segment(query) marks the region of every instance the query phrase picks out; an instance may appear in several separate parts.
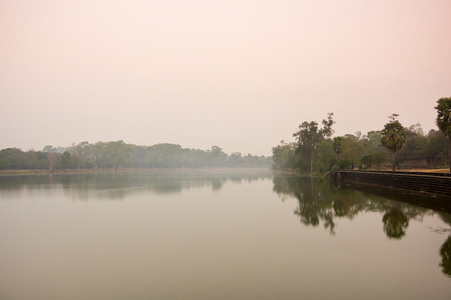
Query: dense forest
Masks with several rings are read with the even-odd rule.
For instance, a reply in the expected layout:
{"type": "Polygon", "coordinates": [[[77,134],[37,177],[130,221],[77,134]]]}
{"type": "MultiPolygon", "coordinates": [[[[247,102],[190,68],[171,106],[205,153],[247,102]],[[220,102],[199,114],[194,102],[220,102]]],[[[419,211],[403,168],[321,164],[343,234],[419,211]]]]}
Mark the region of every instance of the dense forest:
{"type": "Polygon", "coordinates": [[[0,170],[39,169],[92,169],[99,168],[103,169],[134,168],[188,168],[211,167],[270,167],[272,162],[271,157],[247,155],[243,156],[236,151],[230,155],[224,153],[220,147],[214,145],[210,150],[188,149],[175,144],[158,144],[151,146],[139,146],[118,141],[111,142],[98,142],[94,144],[83,142],[67,148],[58,148],[48,145],[41,151],[30,150],[26,152],[16,148],[8,148],[0,151],[0,170]]]}
{"type": "Polygon", "coordinates": [[[283,141],[272,149],[273,155],[273,169],[294,170],[307,173],[325,172],[335,169],[352,169],[357,168],[368,169],[427,168],[445,168],[450,164],[451,130],[451,98],[442,98],[437,101],[437,124],[439,130],[432,129],[426,134],[419,123],[405,128],[397,119],[398,114],[389,115],[389,121],[379,130],[371,131],[364,135],[360,132],[333,137],[333,114],[331,113],[322,122],[322,127],[315,121],[303,122],[293,135],[295,141],[287,143],[283,141]]]}

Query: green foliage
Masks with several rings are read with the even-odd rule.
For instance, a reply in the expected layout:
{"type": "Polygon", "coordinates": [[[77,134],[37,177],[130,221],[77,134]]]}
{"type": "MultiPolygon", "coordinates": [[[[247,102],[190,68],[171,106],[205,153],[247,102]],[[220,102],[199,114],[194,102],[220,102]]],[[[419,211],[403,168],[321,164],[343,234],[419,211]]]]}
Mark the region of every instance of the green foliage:
{"type": "Polygon", "coordinates": [[[328,139],[323,141],[322,141],[317,144],[318,154],[317,159],[315,162],[315,167],[322,173],[330,171],[335,164],[337,160],[334,152],[332,148],[332,144],[333,144],[332,140],[328,139]]]}
{"type": "Polygon", "coordinates": [[[72,167],[72,159],[71,154],[67,151],[65,151],[62,155],[62,165],[63,169],[71,169],[72,167]]]}
{"type": "Polygon", "coordinates": [[[404,149],[408,154],[409,152],[411,156],[415,156],[420,157],[425,155],[427,150],[428,141],[426,136],[414,136],[408,138],[404,149]]]}
{"type": "Polygon", "coordinates": [[[381,152],[370,152],[363,156],[361,160],[361,162],[364,168],[370,168],[380,169],[388,160],[389,162],[389,157],[387,153],[383,151],[379,151],[381,152]]]}
{"type": "Polygon", "coordinates": [[[396,163],[396,154],[403,146],[407,140],[407,135],[405,129],[398,120],[394,119],[399,115],[394,114],[390,117],[390,121],[385,125],[383,130],[381,131],[382,135],[381,142],[383,146],[390,150],[393,154],[393,160],[392,165],[394,171],[396,168],[395,161],[396,163]]]}
{"type": "Polygon", "coordinates": [[[342,159],[347,161],[350,162],[350,167],[353,168],[360,165],[360,162],[366,148],[364,143],[359,138],[359,137],[352,135],[348,135],[343,139],[342,146],[342,159]]]}
{"type": "Polygon", "coordinates": [[[78,169],[85,167],[87,162],[87,157],[89,153],[91,145],[86,141],[82,142],[77,145],[73,144],[72,145],[68,150],[70,152],[73,165],[78,169]]]}
{"type": "Polygon", "coordinates": [[[404,147],[399,151],[398,162],[412,160],[423,160],[427,156],[428,138],[424,134],[420,124],[419,123],[411,126],[405,129],[407,137],[407,140],[404,147]]]}
{"type": "Polygon", "coordinates": [[[323,119],[322,122],[323,126],[320,132],[324,138],[329,138],[333,135],[334,131],[332,128],[333,124],[335,124],[332,117],[333,117],[333,113],[328,113],[328,115],[327,119],[323,119]]]}
{"type": "Polygon", "coordinates": [[[440,98],[437,102],[437,106],[434,108],[437,110],[437,114],[436,123],[438,127],[443,134],[450,139],[451,139],[451,97],[447,98],[440,98]]]}
{"type": "Polygon", "coordinates": [[[181,155],[182,149],[180,145],[168,144],[158,144],[148,148],[148,155],[149,167],[154,168],[177,168],[181,167],[181,155]]]}
{"type": "Polygon", "coordinates": [[[49,145],[41,151],[30,150],[26,152],[13,148],[4,149],[0,151],[0,169],[68,169],[75,168],[79,169],[104,168],[120,169],[125,168],[184,168],[213,167],[270,167],[272,163],[272,157],[247,155],[243,156],[239,153],[234,153],[230,156],[223,152],[219,146],[213,146],[211,150],[183,149],[180,145],[172,144],[159,144],[151,146],[139,146],[127,144],[122,141],[113,141],[111,142],[99,142],[92,144],[85,142],[74,144],[60,154],[57,149],[49,145]]]}
{"type": "Polygon", "coordinates": [[[448,156],[450,171],[451,173],[451,97],[447,98],[440,98],[437,102],[437,106],[434,108],[437,110],[437,114],[436,123],[441,132],[448,138],[448,156]]]}
{"type": "Polygon", "coordinates": [[[395,153],[402,148],[406,141],[406,134],[404,131],[404,127],[397,121],[387,123],[382,131],[382,140],[381,138],[382,145],[389,149],[391,152],[395,153]]]}
{"type": "Polygon", "coordinates": [[[273,156],[273,164],[272,168],[275,169],[289,169],[293,168],[294,164],[295,152],[295,146],[292,144],[287,144],[283,142],[285,141],[281,141],[281,145],[279,145],[275,147],[274,146],[272,150],[273,156]]]}
{"type": "Polygon", "coordinates": [[[48,145],[44,147],[42,151],[43,152],[57,152],[57,149],[50,145],[48,145]]]}
{"type": "Polygon", "coordinates": [[[341,159],[341,160],[337,162],[338,169],[349,169],[353,168],[353,162],[345,159],[341,159]]]}
{"type": "Polygon", "coordinates": [[[428,142],[426,153],[428,162],[428,164],[438,163],[441,167],[447,165],[449,156],[449,152],[450,150],[448,146],[449,140],[440,132],[435,130],[431,130],[428,134],[427,138],[428,142]]]}
{"type": "Polygon", "coordinates": [[[343,151],[343,146],[344,138],[340,136],[339,137],[335,137],[333,140],[332,148],[337,157],[337,160],[340,160],[340,156],[343,151]]]}
{"type": "Polygon", "coordinates": [[[217,146],[212,146],[211,149],[210,154],[211,152],[211,157],[212,161],[211,162],[212,166],[216,167],[220,167],[224,166],[227,160],[227,155],[221,150],[223,149],[217,146]]]}
{"type": "MultiPolygon", "coordinates": [[[[405,129],[397,119],[397,114],[389,116],[390,121],[384,126],[383,130],[370,131],[365,135],[358,133],[335,137],[331,140],[333,122],[332,118],[333,114],[329,114],[328,119],[322,121],[323,128],[319,128],[318,123],[314,121],[304,122],[299,126],[299,130],[292,135],[296,138],[295,143],[283,143],[273,148],[273,169],[295,169],[304,172],[308,171],[313,172],[314,168],[322,173],[334,169],[343,169],[359,167],[367,169],[372,168],[379,169],[384,168],[390,159],[389,154],[392,154],[392,166],[393,170],[401,165],[412,168],[431,167],[442,167],[451,161],[451,141],[438,131],[432,129],[426,136],[419,122],[405,129]]],[[[442,125],[442,130],[446,135],[448,128],[446,124],[450,120],[451,98],[443,98],[438,101],[439,105],[435,108],[440,109],[439,118],[442,125]]]]}
{"type": "MultiPolygon", "coordinates": [[[[0,169],[40,169],[49,168],[49,163],[47,159],[48,153],[39,151],[36,151],[32,149],[26,152],[16,148],[8,148],[0,151],[0,169]]],[[[58,154],[52,152],[56,157],[58,160],[58,154]]]]}
{"type": "Polygon", "coordinates": [[[318,123],[314,121],[308,122],[304,122],[299,126],[299,130],[292,135],[296,138],[296,154],[299,167],[305,170],[310,170],[310,172],[313,172],[313,166],[318,154],[317,144],[325,139],[330,137],[333,133],[332,126],[334,123],[333,118],[332,120],[333,113],[329,113],[327,119],[322,120],[323,127],[318,129],[318,123]],[[309,169],[307,166],[307,162],[306,157],[309,161],[309,169]]]}

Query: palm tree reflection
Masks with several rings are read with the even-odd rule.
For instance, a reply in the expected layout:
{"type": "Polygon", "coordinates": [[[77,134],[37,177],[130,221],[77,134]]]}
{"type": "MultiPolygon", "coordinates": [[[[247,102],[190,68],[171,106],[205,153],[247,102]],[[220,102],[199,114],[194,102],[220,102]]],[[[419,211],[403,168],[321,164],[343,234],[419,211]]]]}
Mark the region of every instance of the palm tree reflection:
{"type": "Polygon", "coordinates": [[[438,264],[442,267],[442,271],[446,276],[451,277],[451,234],[440,248],[440,253],[442,260],[440,264],[438,264]]]}
{"type": "Polygon", "coordinates": [[[405,235],[409,222],[409,220],[405,214],[396,206],[394,206],[388,211],[384,214],[383,219],[383,229],[386,234],[388,238],[395,239],[401,239],[405,235]]]}

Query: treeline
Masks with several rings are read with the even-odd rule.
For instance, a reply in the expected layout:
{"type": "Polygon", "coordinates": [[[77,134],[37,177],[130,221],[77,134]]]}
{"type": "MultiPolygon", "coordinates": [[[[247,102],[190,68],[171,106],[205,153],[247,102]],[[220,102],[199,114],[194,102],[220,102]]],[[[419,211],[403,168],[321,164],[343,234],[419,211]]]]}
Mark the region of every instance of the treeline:
{"type": "Polygon", "coordinates": [[[430,130],[426,135],[419,123],[406,127],[402,126],[396,118],[398,115],[394,114],[389,117],[389,121],[381,130],[371,131],[364,135],[360,132],[332,138],[333,130],[331,126],[335,123],[332,118],[333,114],[329,114],[328,118],[322,121],[321,129],[316,121],[305,122],[300,125],[298,131],[293,134],[295,141],[287,143],[283,141],[272,149],[273,155],[273,169],[289,169],[304,172],[325,172],[336,169],[349,169],[358,168],[362,169],[411,168],[443,168],[449,164],[448,139],[440,130],[430,130]]]}
{"type": "Polygon", "coordinates": [[[26,152],[16,148],[8,148],[0,151],[0,170],[38,169],[88,169],[99,168],[103,169],[134,168],[188,168],[211,167],[270,167],[272,163],[271,157],[247,155],[243,156],[236,151],[230,155],[224,153],[220,147],[214,145],[210,150],[188,149],[175,144],[159,144],[151,146],[139,146],[118,141],[100,142],[92,144],[85,141],[67,148],[58,148],[48,145],[41,151],[30,150],[26,152]]]}

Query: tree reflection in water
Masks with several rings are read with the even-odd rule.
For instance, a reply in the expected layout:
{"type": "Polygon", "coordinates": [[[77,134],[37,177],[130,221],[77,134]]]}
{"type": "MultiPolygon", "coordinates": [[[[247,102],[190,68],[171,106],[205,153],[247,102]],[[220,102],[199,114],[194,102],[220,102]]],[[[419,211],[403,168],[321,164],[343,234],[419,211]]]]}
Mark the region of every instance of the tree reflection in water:
{"type": "Polygon", "coordinates": [[[405,235],[407,227],[408,227],[409,221],[407,217],[397,206],[393,206],[390,210],[385,213],[382,220],[384,224],[383,229],[387,236],[388,237],[394,239],[401,239],[405,235]]]}
{"type": "Polygon", "coordinates": [[[451,234],[440,248],[440,253],[442,260],[440,264],[439,264],[442,268],[442,272],[449,277],[451,277],[451,234]]]}
{"type": "Polygon", "coordinates": [[[283,197],[288,195],[294,197],[298,200],[298,208],[293,212],[300,217],[300,222],[307,226],[318,226],[321,220],[325,229],[329,229],[331,234],[335,234],[335,226],[334,217],[346,217],[351,219],[361,211],[370,208],[369,201],[361,197],[356,196],[356,193],[350,190],[341,190],[337,194],[335,190],[330,188],[328,182],[312,178],[293,176],[275,176],[273,180],[274,185],[273,189],[279,196],[283,197]]]}
{"type": "MultiPolygon", "coordinates": [[[[405,236],[410,220],[422,221],[424,216],[438,214],[446,224],[451,225],[451,214],[442,212],[430,210],[425,207],[415,206],[394,200],[400,195],[390,196],[386,194],[379,195],[375,191],[363,192],[352,189],[339,189],[331,187],[329,183],[324,180],[292,175],[278,175],[273,178],[273,189],[284,202],[287,196],[297,198],[298,206],[293,213],[298,216],[303,225],[316,227],[322,222],[325,228],[334,236],[336,225],[333,218],[345,218],[352,219],[361,212],[378,212],[382,213],[383,230],[389,239],[400,240],[405,236]]],[[[439,250],[441,261],[439,265],[445,275],[451,278],[451,236],[450,234],[439,250]]],[[[450,233],[451,229],[442,229],[439,233],[450,233]]]]}
{"type": "MultiPolygon", "coordinates": [[[[441,262],[439,265],[442,269],[442,271],[446,276],[451,278],[451,228],[447,228],[449,229],[442,229],[442,233],[446,233],[450,234],[441,247],[439,251],[441,258],[441,262]]],[[[451,227],[451,214],[443,213],[439,213],[440,216],[443,221],[451,227]]]]}
{"type": "Polygon", "coordinates": [[[121,200],[132,194],[148,192],[154,193],[162,195],[178,194],[185,190],[201,188],[210,188],[214,191],[219,191],[228,182],[235,184],[240,184],[244,181],[250,182],[259,180],[263,180],[272,178],[271,170],[251,169],[236,169],[230,170],[226,169],[222,170],[218,169],[195,170],[185,169],[181,170],[177,169],[161,169],[139,172],[119,173],[78,174],[39,176],[30,176],[0,177],[0,191],[13,193],[19,192],[23,189],[34,191],[38,191],[43,189],[62,188],[66,193],[71,194],[74,199],[79,200],[101,199],[112,200],[121,200]]]}
{"type": "Polygon", "coordinates": [[[295,197],[298,201],[298,208],[294,209],[294,214],[299,216],[301,223],[307,226],[317,226],[322,222],[325,229],[328,229],[334,236],[336,224],[333,218],[345,218],[352,219],[361,212],[374,211],[384,213],[382,218],[383,230],[389,239],[400,239],[405,235],[410,219],[415,219],[421,221],[424,215],[434,213],[425,208],[413,206],[385,198],[351,189],[338,189],[331,187],[329,183],[325,180],[308,177],[290,176],[280,175],[282,176],[275,176],[273,180],[274,185],[273,189],[280,197],[289,196],[295,197]]]}

